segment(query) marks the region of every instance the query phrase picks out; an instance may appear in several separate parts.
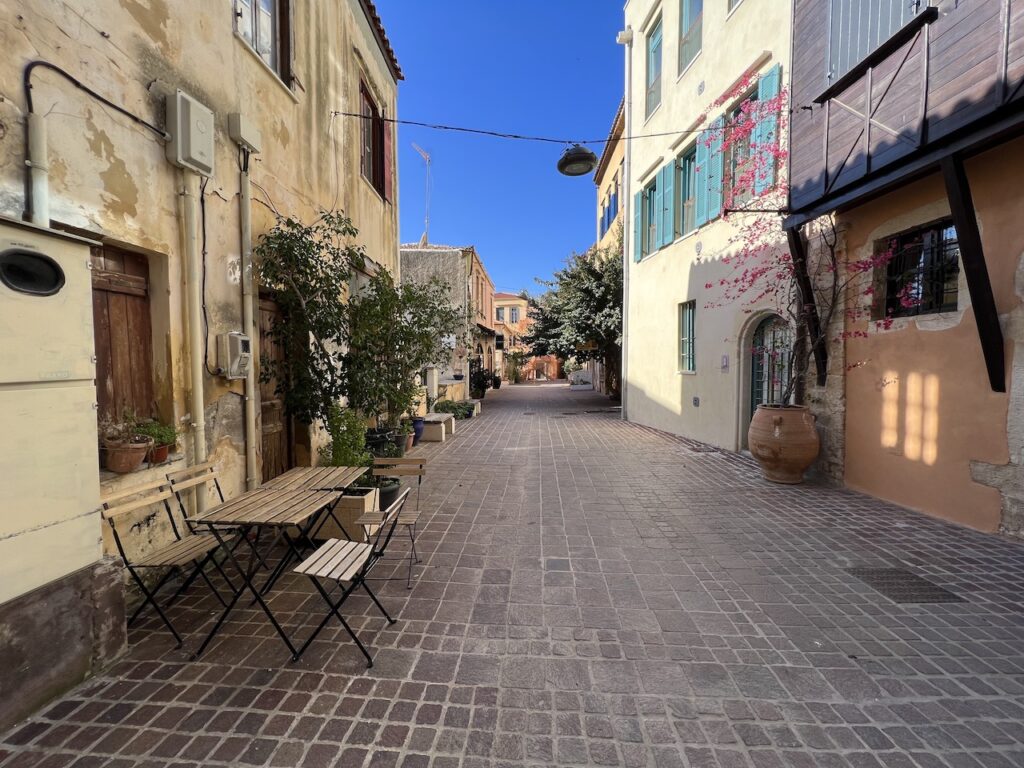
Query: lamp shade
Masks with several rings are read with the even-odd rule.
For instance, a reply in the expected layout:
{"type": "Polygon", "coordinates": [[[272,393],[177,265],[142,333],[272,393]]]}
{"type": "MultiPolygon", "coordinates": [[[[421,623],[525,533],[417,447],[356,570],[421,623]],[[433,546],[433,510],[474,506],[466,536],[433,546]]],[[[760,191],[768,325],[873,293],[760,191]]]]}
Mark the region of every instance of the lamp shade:
{"type": "Polygon", "coordinates": [[[558,171],[564,175],[573,177],[585,175],[593,171],[597,164],[598,158],[592,151],[582,145],[576,144],[566,150],[558,162],[558,171]]]}

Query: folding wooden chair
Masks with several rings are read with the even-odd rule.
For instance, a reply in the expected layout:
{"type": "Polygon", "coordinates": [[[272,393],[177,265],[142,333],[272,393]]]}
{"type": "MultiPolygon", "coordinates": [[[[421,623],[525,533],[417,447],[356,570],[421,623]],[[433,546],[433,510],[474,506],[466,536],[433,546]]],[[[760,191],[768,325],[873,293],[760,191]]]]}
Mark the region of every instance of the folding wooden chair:
{"type": "Polygon", "coordinates": [[[416,549],[416,528],[420,514],[420,490],[425,475],[426,459],[422,458],[389,458],[383,457],[374,459],[372,475],[393,477],[412,476],[417,477],[415,510],[403,510],[397,524],[407,530],[411,544],[408,560],[407,581],[407,589],[411,589],[412,583],[411,579],[414,565],[421,562],[416,549]]]}
{"type": "Polygon", "coordinates": [[[196,498],[201,493],[208,492],[208,486],[211,482],[221,504],[225,498],[219,482],[220,473],[213,462],[206,463],[171,472],[166,475],[167,482],[175,497],[185,523],[190,530],[194,530],[194,522],[190,519],[185,502],[186,490],[195,489],[196,498]]]}
{"type": "Polygon", "coordinates": [[[397,526],[402,509],[411,490],[406,488],[392,505],[382,513],[369,513],[375,518],[376,532],[367,543],[345,540],[331,539],[295,568],[295,572],[308,576],[331,610],[293,657],[297,660],[315,639],[333,616],[337,618],[367,660],[368,667],[374,666],[372,657],[339,610],[354,591],[360,587],[367,593],[390,625],[395,623],[367,584],[367,575],[384,554],[397,526]],[[321,580],[337,583],[343,590],[341,595],[336,601],[323,586],[321,580]]]}
{"type": "Polygon", "coordinates": [[[157,594],[174,575],[181,574],[191,565],[191,571],[166,605],[172,604],[199,576],[203,579],[223,606],[227,605],[205,571],[206,563],[213,562],[232,591],[234,587],[213,556],[220,545],[214,536],[196,534],[186,527],[184,531],[180,529],[169,501],[173,495],[166,481],[158,480],[113,495],[102,500],[102,515],[109,525],[117,548],[126,568],[144,596],[144,600],[128,620],[128,627],[139,617],[146,606],[151,605],[175,638],[179,648],[183,642],[181,637],[168,618],[156,599],[157,594]],[[131,559],[127,554],[117,528],[116,519],[158,503],[163,505],[175,537],[174,541],[136,560],[131,559]],[[148,588],[138,572],[144,569],[167,569],[153,589],[148,588]]]}

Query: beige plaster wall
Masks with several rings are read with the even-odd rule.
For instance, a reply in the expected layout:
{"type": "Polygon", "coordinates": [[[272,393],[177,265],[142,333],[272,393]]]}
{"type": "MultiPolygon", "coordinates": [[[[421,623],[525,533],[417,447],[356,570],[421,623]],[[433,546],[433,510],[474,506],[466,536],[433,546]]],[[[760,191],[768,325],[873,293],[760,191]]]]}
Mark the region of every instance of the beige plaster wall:
{"type": "MultiPolygon", "coordinates": [[[[636,263],[633,259],[633,221],[626,222],[624,235],[629,252],[628,325],[625,407],[630,420],[729,449],[744,448],[749,417],[749,337],[756,322],[773,308],[770,302],[746,308],[737,302],[723,304],[721,291],[704,287],[732,274],[734,269],[721,260],[734,249],[730,241],[737,231],[732,222],[717,219],[636,263]],[[696,300],[696,374],[679,372],[679,303],[696,300]]],[[[684,131],[705,127],[732,105],[726,104],[702,117],[713,102],[726,92],[755,64],[762,73],[778,63],[783,65],[783,83],[787,83],[791,24],[789,4],[770,0],[745,0],[729,15],[725,1],[704,4],[702,51],[683,73],[678,72],[679,17],[680,3],[672,1],[632,0],[626,5],[626,23],[635,34],[632,50],[632,134],[671,134],[630,142],[631,175],[628,192],[631,220],[634,197],[662,166],[689,147],[695,139],[684,131]],[[662,102],[649,118],[645,118],[646,34],[660,12],[663,30],[662,102]]]]}
{"type": "MultiPolygon", "coordinates": [[[[62,67],[96,91],[152,123],[164,125],[164,97],[179,87],[216,112],[216,170],[206,189],[207,230],[206,297],[209,327],[207,336],[211,365],[216,365],[216,334],[241,328],[239,177],[236,147],[227,135],[227,114],[240,111],[260,129],[263,145],[251,164],[254,241],[274,224],[275,213],[310,220],[319,209],[338,207],[351,215],[372,260],[396,270],[398,249],[396,203],[384,201],[359,172],[359,121],[330,115],[332,110],[358,112],[360,79],[366,82],[388,115],[395,115],[397,86],[357,0],[329,3],[294,0],[295,88],[287,88],[234,32],[231,3],[199,0],[56,0],[8,6],[0,29],[0,191],[0,214],[21,217],[24,204],[24,125],[26,104],[19,85],[25,64],[39,57],[62,67]]],[[[191,455],[189,358],[204,351],[188,348],[182,251],[181,172],[166,162],[163,142],[49,72],[37,70],[33,77],[35,110],[48,116],[51,214],[54,224],[148,255],[150,264],[155,386],[160,416],[183,429],[180,446],[191,455]]],[[[224,490],[232,496],[244,488],[243,384],[206,375],[204,387],[208,449],[225,474],[224,490]]],[[[107,478],[104,491],[134,479],[107,478]]]]}
{"type": "MultiPolygon", "coordinates": [[[[1020,344],[1024,342],[1021,309],[1024,282],[1021,278],[1024,231],[1021,227],[1019,185],[1008,167],[1024,168],[1024,140],[1018,140],[969,160],[966,165],[978,216],[986,260],[1005,337],[1010,394],[994,393],[990,387],[964,276],[961,271],[957,312],[898,320],[888,331],[863,321],[857,327],[868,332],[867,338],[852,338],[847,342],[846,483],[851,487],[979,530],[998,530],[1006,503],[994,478],[989,486],[972,478],[972,466],[1012,469],[1019,478],[1021,435],[1017,417],[1009,407],[1012,397],[1019,401],[1022,382],[1020,344]]],[[[876,240],[950,214],[941,176],[934,175],[841,215],[850,259],[869,256],[876,240]]]]}

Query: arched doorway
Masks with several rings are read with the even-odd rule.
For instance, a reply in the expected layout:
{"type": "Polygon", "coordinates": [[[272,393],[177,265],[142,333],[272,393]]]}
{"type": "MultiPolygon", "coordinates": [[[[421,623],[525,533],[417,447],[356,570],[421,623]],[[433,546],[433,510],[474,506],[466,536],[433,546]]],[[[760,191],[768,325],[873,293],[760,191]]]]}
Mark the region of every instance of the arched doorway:
{"type": "Polygon", "coordinates": [[[771,315],[761,320],[754,329],[749,349],[750,355],[750,397],[747,424],[759,405],[766,403],[783,403],[787,396],[787,392],[792,366],[793,332],[789,322],[777,315],[771,315]]]}

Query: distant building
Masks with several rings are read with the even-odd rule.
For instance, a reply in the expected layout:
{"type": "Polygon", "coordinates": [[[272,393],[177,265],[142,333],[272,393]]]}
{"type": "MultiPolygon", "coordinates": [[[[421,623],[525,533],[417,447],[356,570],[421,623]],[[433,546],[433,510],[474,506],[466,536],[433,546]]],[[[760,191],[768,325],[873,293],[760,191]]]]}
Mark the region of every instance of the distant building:
{"type": "Polygon", "coordinates": [[[511,353],[520,353],[523,357],[520,372],[523,381],[561,379],[562,363],[555,355],[536,357],[529,354],[530,348],[523,342],[523,338],[528,331],[532,322],[528,314],[529,300],[522,294],[498,292],[494,294],[495,327],[503,346],[498,368],[494,371],[507,380],[512,380],[512,372],[508,365],[511,353]]]}
{"type": "Polygon", "coordinates": [[[472,367],[479,365],[489,370],[494,370],[495,362],[494,284],[474,246],[457,246],[426,244],[405,244],[400,247],[401,280],[406,283],[425,283],[436,277],[448,286],[452,306],[465,310],[466,320],[451,358],[441,366],[441,384],[467,379],[472,367]]]}

